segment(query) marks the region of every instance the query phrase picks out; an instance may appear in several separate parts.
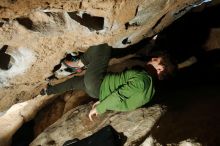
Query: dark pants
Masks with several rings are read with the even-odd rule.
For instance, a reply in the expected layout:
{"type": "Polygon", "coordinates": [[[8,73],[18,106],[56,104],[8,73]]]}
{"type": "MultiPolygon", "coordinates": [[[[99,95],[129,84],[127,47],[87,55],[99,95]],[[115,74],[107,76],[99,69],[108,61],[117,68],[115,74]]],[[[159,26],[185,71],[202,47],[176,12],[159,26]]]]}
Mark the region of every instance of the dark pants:
{"type": "Polygon", "coordinates": [[[88,95],[95,98],[99,98],[100,87],[107,70],[109,59],[110,61],[111,51],[111,47],[106,44],[100,44],[102,45],[95,46],[91,46],[84,54],[80,56],[80,58],[84,65],[88,67],[84,76],[76,76],[69,79],[64,82],[48,87],[47,92],[48,95],[52,94],[61,93],[71,90],[78,89],[84,90],[88,95]]]}

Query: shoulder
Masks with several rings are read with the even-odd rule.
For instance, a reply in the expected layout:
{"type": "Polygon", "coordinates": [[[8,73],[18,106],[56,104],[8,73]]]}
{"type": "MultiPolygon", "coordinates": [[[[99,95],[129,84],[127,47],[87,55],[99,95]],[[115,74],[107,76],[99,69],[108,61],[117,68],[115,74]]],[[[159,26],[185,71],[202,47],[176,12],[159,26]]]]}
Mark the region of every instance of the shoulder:
{"type": "Polygon", "coordinates": [[[148,74],[150,73],[148,73],[144,70],[140,70],[130,69],[123,72],[126,74],[128,74],[139,77],[140,78],[150,78],[152,77],[148,74]]]}
{"type": "Polygon", "coordinates": [[[136,85],[141,86],[145,86],[143,87],[149,86],[152,82],[152,77],[145,71],[131,70],[127,70],[126,72],[129,76],[130,80],[129,78],[129,81],[135,82],[136,85]]]}

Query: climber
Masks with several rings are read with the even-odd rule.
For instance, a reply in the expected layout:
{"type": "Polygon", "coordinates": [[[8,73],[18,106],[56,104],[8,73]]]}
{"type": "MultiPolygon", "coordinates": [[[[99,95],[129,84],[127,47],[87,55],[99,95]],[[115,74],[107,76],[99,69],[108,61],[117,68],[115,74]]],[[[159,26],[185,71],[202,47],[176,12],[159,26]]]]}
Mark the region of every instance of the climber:
{"type": "Polygon", "coordinates": [[[153,81],[153,77],[155,76],[159,79],[163,79],[168,75],[172,73],[175,68],[174,66],[166,55],[162,54],[159,56],[153,56],[149,61],[145,63],[144,69],[139,70],[130,69],[124,71],[120,73],[106,73],[108,65],[111,55],[112,48],[106,44],[100,44],[102,45],[93,46],[89,47],[87,51],[78,58],[80,59],[73,61],[66,61],[65,63],[72,67],[79,68],[87,68],[84,76],[76,76],[69,79],[61,83],[57,84],[53,86],[50,85],[46,88],[41,90],[41,95],[49,95],[53,94],[62,93],[69,90],[78,89],[82,89],[90,96],[99,100],[93,105],[89,115],[90,120],[93,121],[93,117],[104,113],[108,110],[121,111],[128,111],[133,110],[147,103],[151,100],[153,96],[155,91],[153,81]]]}

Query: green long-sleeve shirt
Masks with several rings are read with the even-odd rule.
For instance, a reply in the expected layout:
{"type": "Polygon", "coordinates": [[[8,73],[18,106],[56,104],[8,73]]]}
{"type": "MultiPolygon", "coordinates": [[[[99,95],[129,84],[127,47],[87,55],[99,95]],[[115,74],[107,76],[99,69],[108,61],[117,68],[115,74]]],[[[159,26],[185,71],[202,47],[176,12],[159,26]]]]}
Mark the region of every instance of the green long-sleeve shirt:
{"type": "Polygon", "coordinates": [[[135,109],[145,104],[151,100],[154,94],[155,90],[152,84],[152,79],[150,75],[146,72],[144,71],[128,70],[121,73],[107,74],[104,79],[101,85],[100,90],[100,94],[99,101],[100,99],[100,104],[98,104],[96,108],[98,113],[101,114],[105,112],[107,111],[105,110],[123,111],[127,111],[135,109]]]}

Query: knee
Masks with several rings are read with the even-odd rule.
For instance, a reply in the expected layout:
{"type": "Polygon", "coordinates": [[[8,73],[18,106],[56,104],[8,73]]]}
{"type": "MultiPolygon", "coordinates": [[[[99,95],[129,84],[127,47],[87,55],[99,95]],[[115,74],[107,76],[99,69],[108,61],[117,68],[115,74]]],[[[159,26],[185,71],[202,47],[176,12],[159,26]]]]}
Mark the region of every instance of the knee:
{"type": "Polygon", "coordinates": [[[96,98],[98,98],[99,94],[99,83],[96,83],[98,82],[94,80],[90,78],[91,79],[86,79],[85,77],[84,81],[87,94],[89,94],[89,96],[96,98]]]}
{"type": "Polygon", "coordinates": [[[110,54],[110,53],[112,49],[113,48],[106,43],[102,44],[100,44],[95,46],[91,46],[89,49],[94,51],[95,52],[97,53],[95,54],[100,54],[98,53],[103,54],[110,54]]]}
{"type": "Polygon", "coordinates": [[[85,86],[87,91],[93,91],[97,88],[95,84],[95,80],[91,78],[84,78],[84,80],[85,86]]]}
{"type": "Polygon", "coordinates": [[[98,88],[94,85],[87,85],[86,88],[86,93],[91,97],[95,98],[99,98],[99,92],[98,88]]]}
{"type": "Polygon", "coordinates": [[[110,54],[112,49],[111,45],[110,47],[106,42],[105,44],[101,44],[100,46],[101,50],[100,52],[102,52],[103,54],[103,52],[107,54],[110,54]]]}

